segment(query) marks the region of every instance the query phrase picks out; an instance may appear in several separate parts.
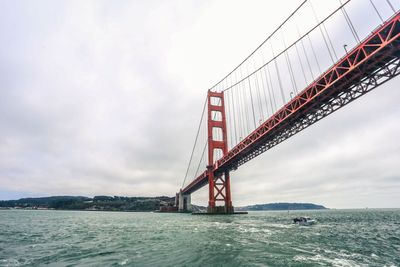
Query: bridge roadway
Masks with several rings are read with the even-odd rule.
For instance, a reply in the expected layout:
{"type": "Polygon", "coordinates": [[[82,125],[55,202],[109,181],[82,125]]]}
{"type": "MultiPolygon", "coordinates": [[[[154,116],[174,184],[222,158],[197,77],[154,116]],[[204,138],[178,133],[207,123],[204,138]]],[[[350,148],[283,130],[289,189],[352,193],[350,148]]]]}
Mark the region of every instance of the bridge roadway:
{"type": "MultiPolygon", "coordinates": [[[[394,77],[400,73],[400,13],[396,13],[393,17],[378,27],[367,37],[295,97],[233,148],[212,166],[215,177],[226,171],[234,170],[243,164],[304,129],[394,77]]],[[[206,171],[201,174],[182,190],[182,194],[191,194],[208,183],[208,175],[206,171]]]]}

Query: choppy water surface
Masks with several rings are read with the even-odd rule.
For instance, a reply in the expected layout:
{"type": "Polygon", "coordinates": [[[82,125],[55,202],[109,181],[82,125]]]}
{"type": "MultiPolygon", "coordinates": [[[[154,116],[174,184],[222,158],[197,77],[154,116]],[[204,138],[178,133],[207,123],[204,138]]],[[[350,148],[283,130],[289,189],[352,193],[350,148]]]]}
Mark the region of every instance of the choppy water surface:
{"type": "Polygon", "coordinates": [[[400,210],[341,210],[295,212],[254,212],[247,215],[223,216],[195,216],[188,214],[131,213],[113,212],[34,211],[10,211],[0,211],[0,266],[41,266],[47,264],[51,266],[205,266],[400,266],[400,210]],[[317,218],[319,223],[311,227],[292,225],[291,218],[303,215],[307,215],[317,218]]]}

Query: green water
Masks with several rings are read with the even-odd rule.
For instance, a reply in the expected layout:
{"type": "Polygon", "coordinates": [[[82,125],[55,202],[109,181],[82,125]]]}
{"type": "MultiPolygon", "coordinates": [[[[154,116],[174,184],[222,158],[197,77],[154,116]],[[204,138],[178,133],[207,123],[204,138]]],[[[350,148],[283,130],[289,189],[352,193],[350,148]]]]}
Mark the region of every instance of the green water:
{"type": "Polygon", "coordinates": [[[223,216],[193,216],[189,214],[172,214],[105,212],[41,211],[5,210],[0,212],[0,266],[173,266],[400,266],[400,210],[343,210],[288,212],[254,212],[247,215],[223,216]],[[301,215],[308,215],[317,219],[319,224],[312,226],[300,226],[291,224],[291,218],[301,215]]]}

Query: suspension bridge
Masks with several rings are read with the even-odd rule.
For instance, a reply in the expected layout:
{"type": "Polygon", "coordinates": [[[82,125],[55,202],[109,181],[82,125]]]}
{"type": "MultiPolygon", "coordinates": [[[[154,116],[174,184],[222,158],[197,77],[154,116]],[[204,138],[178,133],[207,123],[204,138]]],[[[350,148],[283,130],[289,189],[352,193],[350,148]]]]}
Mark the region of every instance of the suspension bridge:
{"type": "Polygon", "coordinates": [[[177,194],[175,206],[181,211],[191,210],[191,194],[208,184],[208,213],[234,213],[230,185],[230,173],[242,165],[363,95],[400,74],[400,3],[393,0],[373,0],[323,1],[325,5],[332,5],[321,12],[322,1],[316,2],[305,0],[247,57],[227,75],[207,91],[199,125],[186,173],[181,188],[177,194]]]}

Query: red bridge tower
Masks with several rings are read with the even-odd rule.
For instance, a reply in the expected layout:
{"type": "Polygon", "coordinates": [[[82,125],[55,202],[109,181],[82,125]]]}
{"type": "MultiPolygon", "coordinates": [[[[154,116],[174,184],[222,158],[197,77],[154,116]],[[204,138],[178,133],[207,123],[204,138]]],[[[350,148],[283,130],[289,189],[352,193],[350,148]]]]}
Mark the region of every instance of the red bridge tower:
{"type": "Polygon", "coordinates": [[[208,103],[208,164],[207,168],[209,191],[208,213],[233,213],[234,211],[231,200],[230,179],[229,171],[225,171],[224,173],[215,175],[214,171],[214,160],[215,152],[219,150],[224,157],[228,152],[227,132],[224,99],[224,93],[213,92],[209,90],[207,95],[208,103]],[[222,138],[216,139],[218,130],[221,134],[222,138]],[[223,202],[225,206],[217,206],[217,202],[223,202]]]}

